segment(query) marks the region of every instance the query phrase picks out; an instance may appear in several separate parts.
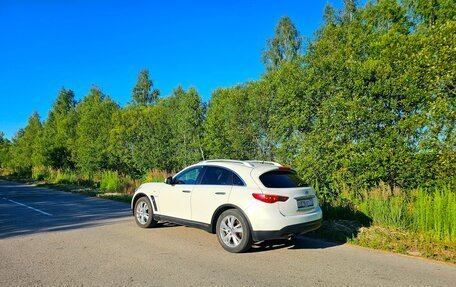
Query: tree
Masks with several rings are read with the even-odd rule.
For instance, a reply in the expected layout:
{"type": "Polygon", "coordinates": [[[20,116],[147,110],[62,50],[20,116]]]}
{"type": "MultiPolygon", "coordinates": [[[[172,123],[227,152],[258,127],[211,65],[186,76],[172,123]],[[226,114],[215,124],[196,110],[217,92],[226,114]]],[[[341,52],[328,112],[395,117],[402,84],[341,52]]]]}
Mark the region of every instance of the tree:
{"type": "Polygon", "coordinates": [[[161,100],[157,105],[151,106],[127,106],[116,112],[113,117],[113,127],[110,133],[110,141],[109,152],[112,164],[120,171],[138,178],[143,176],[149,170],[154,168],[159,169],[173,170],[174,166],[170,163],[175,155],[170,145],[171,139],[174,135],[168,124],[170,117],[173,113],[161,100]]]}
{"type": "Polygon", "coordinates": [[[14,172],[26,176],[31,176],[32,166],[37,166],[43,164],[43,157],[42,152],[37,144],[41,136],[42,126],[38,113],[34,112],[28,121],[27,125],[24,129],[20,129],[13,139],[13,144],[11,148],[11,159],[10,166],[14,172]]]}
{"type": "Polygon", "coordinates": [[[73,91],[62,88],[57,97],[48,115],[43,127],[43,135],[40,142],[40,147],[43,151],[45,158],[45,164],[57,169],[64,168],[74,168],[74,163],[72,157],[72,151],[75,147],[76,133],[76,102],[73,91]]]}
{"type": "Polygon", "coordinates": [[[10,153],[11,141],[7,138],[5,137],[3,132],[0,131],[0,169],[2,169],[7,168],[7,167],[10,162],[10,153]]]}
{"type": "Polygon", "coordinates": [[[438,23],[439,21],[443,22],[447,20],[454,20],[456,11],[456,3],[451,0],[403,0],[404,4],[408,6],[412,20],[416,27],[422,26],[423,23],[426,28],[428,28],[438,23]]]}
{"type": "Polygon", "coordinates": [[[302,40],[301,36],[289,17],[282,17],[279,21],[275,29],[275,34],[272,38],[268,39],[266,48],[263,52],[262,60],[265,63],[268,70],[279,70],[283,62],[291,62],[299,60],[301,50],[302,40]]]}
{"type": "Polygon", "coordinates": [[[153,81],[149,77],[149,72],[146,68],[140,71],[138,77],[137,82],[132,92],[132,104],[137,105],[146,105],[155,104],[158,102],[159,90],[153,88],[153,81]]]}
{"type": "Polygon", "coordinates": [[[104,169],[109,168],[109,156],[108,151],[110,131],[112,127],[112,115],[120,108],[117,104],[111,100],[110,96],[105,96],[100,89],[96,87],[92,87],[89,94],[79,103],[76,109],[78,121],[76,129],[75,161],[78,168],[85,172],[92,172],[104,169]]]}
{"type": "Polygon", "coordinates": [[[164,103],[172,113],[171,114],[168,123],[169,129],[172,133],[173,137],[172,136],[171,146],[174,147],[174,160],[175,168],[179,169],[191,164],[204,158],[204,152],[202,148],[202,140],[203,130],[202,126],[204,118],[205,108],[201,98],[195,88],[190,88],[187,92],[179,85],[173,92],[171,96],[166,99],[164,103]]]}
{"type": "Polygon", "coordinates": [[[213,93],[209,106],[205,123],[205,129],[204,146],[210,158],[250,159],[257,156],[257,139],[259,139],[259,130],[256,129],[254,123],[254,116],[252,112],[253,105],[249,100],[249,93],[246,92],[245,86],[237,86],[230,88],[218,89],[213,93]]]}

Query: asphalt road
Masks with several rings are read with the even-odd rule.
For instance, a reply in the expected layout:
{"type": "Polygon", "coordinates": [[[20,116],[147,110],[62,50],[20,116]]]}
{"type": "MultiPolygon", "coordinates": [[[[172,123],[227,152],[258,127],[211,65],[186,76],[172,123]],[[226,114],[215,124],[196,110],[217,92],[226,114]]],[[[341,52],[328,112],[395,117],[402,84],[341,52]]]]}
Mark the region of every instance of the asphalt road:
{"type": "Polygon", "coordinates": [[[182,286],[382,286],[456,286],[456,266],[432,261],[346,245],[337,245],[302,237],[293,245],[285,241],[258,244],[251,252],[243,254],[231,254],[224,251],[219,245],[215,236],[201,230],[179,226],[167,225],[152,229],[141,229],[136,226],[127,204],[8,182],[0,181],[0,286],[182,286]]]}

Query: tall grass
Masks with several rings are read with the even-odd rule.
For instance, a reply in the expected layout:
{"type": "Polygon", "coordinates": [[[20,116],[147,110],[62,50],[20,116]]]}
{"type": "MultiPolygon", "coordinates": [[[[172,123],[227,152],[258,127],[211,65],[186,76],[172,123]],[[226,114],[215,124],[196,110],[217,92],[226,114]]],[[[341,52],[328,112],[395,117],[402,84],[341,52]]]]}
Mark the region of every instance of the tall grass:
{"type": "Polygon", "coordinates": [[[143,182],[163,182],[167,177],[171,175],[171,174],[165,171],[160,170],[156,169],[151,169],[143,176],[142,181],[143,182]]]}
{"type": "Polygon", "coordinates": [[[40,181],[45,181],[57,184],[72,184],[96,188],[98,188],[102,191],[129,194],[133,194],[136,187],[145,182],[162,182],[171,174],[165,171],[154,169],[149,170],[141,179],[134,179],[128,175],[118,173],[120,172],[108,170],[91,173],[86,173],[74,170],[64,170],[60,169],[56,170],[49,167],[41,166],[32,168],[32,179],[40,181]]]}
{"type": "Polygon", "coordinates": [[[325,216],[332,218],[340,218],[342,214],[337,214],[337,211],[342,209],[344,219],[355,219],[364,224],[370,221],[379,226],[392,227],[420,233],[431,239],[437,239],[452,242],[456,242],[456,191],[449,186],[434,187],[433,189],[416,189],[411,191],[407,191],[396,188],[392,191],[386,184],[381,184],[376,188],[354,192],[347,189],[341,190],[337,198],[330,200],[326,199],[325,206],[329,213],[325,216]]]}
{"type": "Polygon", "coordinates": [[[415,198],[415,202],[412,214],[413,218],[413,229],[430,234],[437,239],[446,239],[450,241],[456,241],[456,193],[449,188],[445,186],[430,192],[421,189],[417,191],[415,198]]]}
{"type": "Polygon", "coordinates": [[[123,193],[128,194],[134,194],[134,189],[140,185],[140,181],[133,179],[127,175],[120,174],[116,171],[104,171],[101,173],[100,184],[100,189],[104,191],[113,192],[123,193]]]}
{"type": "Polygon", "coordinates": [[[107,191],[116,191],[120,190],[123,184],[122,180],[119,175],[117,171],[105,171],[101,173],[100,189],[107,191]]]}

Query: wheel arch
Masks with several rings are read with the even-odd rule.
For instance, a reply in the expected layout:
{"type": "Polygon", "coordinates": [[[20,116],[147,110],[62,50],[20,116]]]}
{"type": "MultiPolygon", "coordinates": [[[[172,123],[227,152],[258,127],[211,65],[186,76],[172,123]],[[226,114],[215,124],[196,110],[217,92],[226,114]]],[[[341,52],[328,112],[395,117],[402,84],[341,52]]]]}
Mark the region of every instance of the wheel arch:
{"type": "Polygon", "coordinates": [[[238,210],[243,215],[247,222],[251,231],[253,231],[252,228],[250,221],[248,217],[241,208],[233,204],[224,204],[217,208],[212,217],[211,222],[211,233],[215,234],[216,232],[216,230],[217,220],[222,213],[227,210],[234,209],[238,210]]]}
{"type": "Polygon", "coordinates": [[[140,192],[140,193],[135,194],[132,200],[131,205],[131,209],[133,215],[134,213],[134,208],[136,203],[139,198],[143,197],[147,197],[148,196],[144,193],[140,192]]]}

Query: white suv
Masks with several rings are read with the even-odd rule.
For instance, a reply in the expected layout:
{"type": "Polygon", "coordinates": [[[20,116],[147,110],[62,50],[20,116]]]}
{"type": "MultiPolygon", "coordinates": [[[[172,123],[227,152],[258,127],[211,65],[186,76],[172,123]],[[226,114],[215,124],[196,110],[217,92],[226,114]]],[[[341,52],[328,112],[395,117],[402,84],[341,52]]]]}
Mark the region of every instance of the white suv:
{"type": "Polygon", "coordinates": [[[144,228],[156,226],[158,221],[172,222],[182,225],[201,228],[212,233],[216,233],[220,243],[228,252],[242,252],[250,248],[253,242],[270,239],[289,238],[301,233],[308,232],[319,228],[322,220],[322,212],[318,204],[314,189],[310,187],[301,180],[291,168],[282,166],[278,163],[261,161],[208,160],[188,167],[172,177],[167,178],[165,183],[145,183],[137,189],[132,199],[131,206],[137,224],[144,228]]]}

